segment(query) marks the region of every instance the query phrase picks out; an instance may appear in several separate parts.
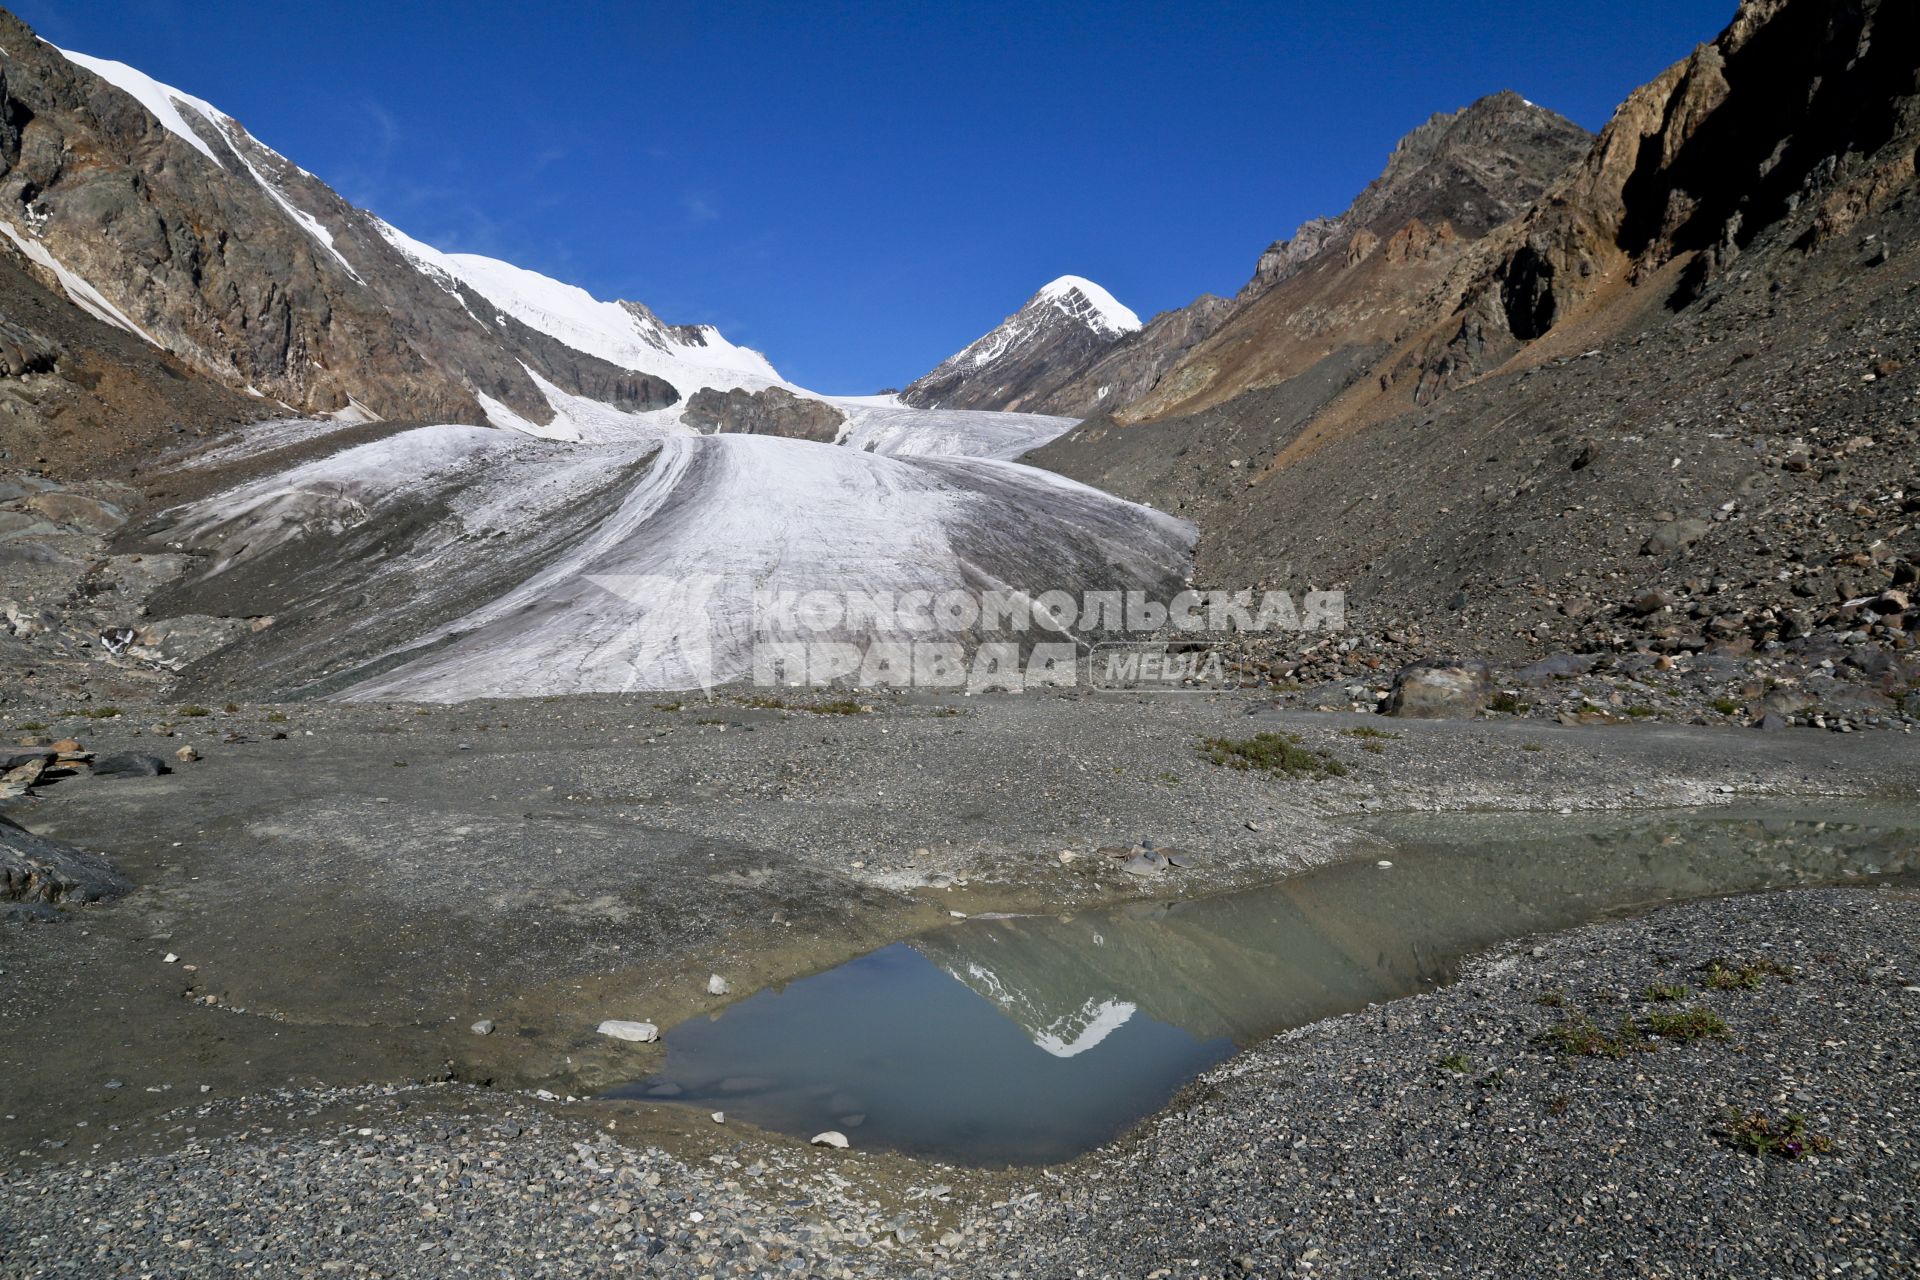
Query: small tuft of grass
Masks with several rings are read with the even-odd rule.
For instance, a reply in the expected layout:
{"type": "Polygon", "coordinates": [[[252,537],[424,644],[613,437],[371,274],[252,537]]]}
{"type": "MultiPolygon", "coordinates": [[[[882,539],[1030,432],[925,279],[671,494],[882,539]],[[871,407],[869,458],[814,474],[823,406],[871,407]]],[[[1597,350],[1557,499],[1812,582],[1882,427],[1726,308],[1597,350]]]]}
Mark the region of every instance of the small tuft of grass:
{"type": "Polygon", "coordinates": [[[1436,1065],[1441,1069],[1457,1075],[1463,1075],[1471,1069],[1471,1062],[1466,1054],[1459,1052],[1453,1052],[1437,1060],[1436,1065]]]}
{"type": "MultiPolygon", "coordinates": [[[[239,705],[234,702],[230,701],[224,704],[223,710],[228,714],[234,714],[240,711],[239,705]]],[[[424,710],[415,712],[419,715],[431,714],[424,710]]]]}
{"type": "Polygon", "coordinates": [[[121,709],[116,706],[108,706],[75,709],[62,714],[76,717],[97,720],[119,717],[123,714],[121,709]]]}
{"type": "Polygon", "coordinates": [[[1677,984],[1651,984],[1641,992],[1643,1000],[1654,1003],[1679,1001],[1687,997],[1689,990],[1686,986],[1677,984]]]}
{"type": "Polygon", "coordinates": [[[1498,1068],[1489,1070],[1475,1081],[1477,1087],[1490,1090],[1498,1090],[1507,1086],[1507,1072],[1498,1068]]]}
{"type": "Polygon", "coordinates": [[[1711,704],[1714,710],[1723,715],[1731,716],[1739,713],[1742,709],[1741,704],[1730,698],[1722,697],[1714,700],[1711,704]]]}
{"type": "Polygon", "coordinates": [[[1546,750],[1541,744],[1530,742],[1521,744],[1521,750],[1532,753],[1546,750]]]}
{"type": "Polygon", "coordinates": [[[1503,691],[1495,694],[1489,699],[1488,709],[1500,713],[1516,715],[1523,715],[1531,710],[1531,704],[1520,700],[1515,695],[1503,691]]]}
{"type": "Polygon", "coordinates": [[[685,704],[680,701],[669,701],[652,704],[652,710],[664,713],[671,713],[681,711],[685,704]]]}
{"type": "Polygon", "coordinates": [[[866,707],[851,699],[838,699],[800,709],[823,715],[849,716],[863,714],[867,711],[866,707]]]}
{"type": "Polygon", "coordinates": [[[1302,746],[1298,734],[1262,732],[1249,739],[1238,740],[1221,738],[1204,739],[1201,744],[1202,753],[1216,765],[1242,771],[1255,770],[1277,776],[1291,778],[1321,778],[1347,776],[1347,765],[1330,755],[1302,746]]]}
{"type": "Polygon", "coordinates": [[[1601,1057],[1616,1059],[1648,1048],[1644,1034],[1631,1018],[1623,1018],[1617,1031],[1610,1035],[1585,1015],[1551,1026],[1536,1039],[1565,1056],[1601,1057]]]}
{"type": "Polygon", "coordinates": [[[1563,992],[1557,989],[1544,992],[1536,997],[1535,1003],[1545,1007],[1560,1008],[1565,1005],[1565,996],[1563,992]]]}
{"type": "Polygon", "coordinates": [[[176,715],[183,718],[204,717],[213,714],[209,708],[195,704],[190,704],[176,709],[176,715]]]}
{"type": "Polygon", "coordinates": [[[48,728],[47,724],[36,721],[30,721],[17,726],[21,731],[28,732],[39,732],[48,728]]]}
{"type": "Polygon", "coordinates": [[[1810,1131],[1805,1117],[1796,1113],[1775,1117],[1760,1111],[1743,1112],[1733,1108],[1721,1136],[1735,1149],[1752,1155],[1793,1160],[1832,1149],[1832,1139],[1810,1131]]]}
{"type": "Polygon", "coordinates": [[[1401,735],[1367,726],[1358,726],[1341,731],[1347,736],[1361,739],[1387,741],[1399,740],[1401,735]]]}
{"type": "Polygon", "coordinates": [[[1550,1098],[1546,1105],[1550,1114],[1557,1117],[1563,1116],[1570,1110],[1572,1103],[1571,1095],[1559,1094],[1550,1098]]]}
{"type": "Polygon", "coordinates": [[[1759,989],[1769,975],[1790,981],[1792,976],[1791,969],[1767,958],[1749,961],[1733,962],[1717,959],[1709,961],[1703,968],[1705,974],[1704,985],[1713,990],[1759,989]]]}
{"type": "Polygon", "coordinates": [[[735,699],[739,704],[754,709],[801,712],[823,715],[851,716],[865,713],[870,709],[849,697],[813,704],[794,703],[772,695],[754,694],[740,696],[735,699]]]}
{"type": "Polygon", "coordinates": [[[1622,713],[1629,717],[1638,719],[1654,717],[1660,713],[1656,708],[1640,704],[1625,706],[1622,713]]]}
{"type": "Polygon", "coordinates": [[[1730,1032],[1727,1024],[1716,1014],[1709,1010],[1695,1008],[1677,1011],[1654,1011],[1647,1016],[1647,1030],[1656,1036],[1687,1042],[1709,1038],[1726,1038],[1730,1032]]]}
{"type": "Polygon", "coordinates": [[[284,712],[274,711],[266,715],[265,720],[270,723],[283,723],[287,721],[288,717],[284,712]]]}

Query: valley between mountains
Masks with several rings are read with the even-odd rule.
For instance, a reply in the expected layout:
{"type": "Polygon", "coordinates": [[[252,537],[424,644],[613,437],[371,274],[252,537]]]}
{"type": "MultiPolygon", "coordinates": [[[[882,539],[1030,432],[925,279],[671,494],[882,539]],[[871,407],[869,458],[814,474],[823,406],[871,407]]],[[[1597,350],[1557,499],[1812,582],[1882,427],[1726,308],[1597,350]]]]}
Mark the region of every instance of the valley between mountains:
{"type": "MultiPolygon", "coordinates": [[[[1920,786],[1920,9],[1888,0],[1743,0],[1732,20],[1627,98],[1598,135],[1501,86],[1415,121],[1351,203],[1248,249],[1245,285],[1145,317],[1090,277],[1061,273],[935,367],[869,396],[818,393],[723,334],[493,258],[437,248],[351,202],[211,103],[122,62],[58,48],[0,12],[0,1225],[4,1276],[1901,1276],[1919,1240],[1920,786]],[[760,1015],[801,1049],[886,1077],[879,1051],[767,1010],[900,963],[902,941],[1025,1058],[907,1102],[735,1071],[690,1106],[672,1072],[685,1030],[760,1015]],[[1127,1122],[1029,1164],[968,1157],[1019,1146],[968,1106],[1030,1078],[1093,1094],[1153,1043],[1193,1059],[1128,1100],[1127,1122]],[[1156,686],[1103,683],[1114,646],[1218,664],[1156,686]],[[748,1117],[776,1093],[829,1118],[800,1128],[748,1117]],[[1288,626],[1253,626],[1233,611],[1285,593],[1288,626]]],[[[936,1053],[952,1026],[905,1024],[936,1053]]]]}

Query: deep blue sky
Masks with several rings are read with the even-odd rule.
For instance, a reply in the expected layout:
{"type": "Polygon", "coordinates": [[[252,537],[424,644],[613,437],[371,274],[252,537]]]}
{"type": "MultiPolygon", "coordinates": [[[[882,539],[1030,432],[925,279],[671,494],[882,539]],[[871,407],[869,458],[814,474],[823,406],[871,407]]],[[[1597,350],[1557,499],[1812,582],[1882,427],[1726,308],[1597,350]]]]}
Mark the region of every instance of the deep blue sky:
{"type": "Polygon", "coordinates": [[[438,247],[496,255],[613,297],[639,298],[673,322],[716,322],[734,339],[763,349],[787,377],[826,392],[864,392],[910,380],[994,324],[1048,279],[1068,272],[1096,279],[1144,317],[1207,291],[1231,294],[1249,276],[1260,250],[1312,215],[1337,213],[1380,168],[1393,142],[1427,116],[1506,87],[1596,130],[1627,92],[1720,31],[1735,0],[1380,0],[1376,3],[753,3],[567,3],[265,4],[232,0],[18,0],[14,9],[54,44],[127,62],[214,103],[352,200],[438,247]]]}

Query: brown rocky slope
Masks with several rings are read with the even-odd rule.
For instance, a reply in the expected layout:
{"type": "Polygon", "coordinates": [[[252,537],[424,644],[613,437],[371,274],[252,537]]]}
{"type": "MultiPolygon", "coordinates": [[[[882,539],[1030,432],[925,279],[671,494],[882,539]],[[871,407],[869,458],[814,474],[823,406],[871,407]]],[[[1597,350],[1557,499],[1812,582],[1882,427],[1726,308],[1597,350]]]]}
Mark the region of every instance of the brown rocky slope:
{"type": "Polygon", "coordinates": [[[1198,520],[1204,583],[1344,586],[1361,637],[1326,668],[1365,673],[1387,653],[1467,648],[1519,660],[1555,651],[1784,652],[1868,674],[1881,696],[1903,694],[1910,672],[1915,495],[1909,463],[1920,443],[1914,299],[1920,288],[1913,164],[1920,137],[1920,14],[1910,6],[1753,0],[1721,37],[1631,97],[1579,167],[1523,216],[1464,255],[1435,291],[1429,324],[1392,344],[1352,344],[1288,378],[1191,414],[1128,427],[1093,421],[1029,459],[1198,520]]]}

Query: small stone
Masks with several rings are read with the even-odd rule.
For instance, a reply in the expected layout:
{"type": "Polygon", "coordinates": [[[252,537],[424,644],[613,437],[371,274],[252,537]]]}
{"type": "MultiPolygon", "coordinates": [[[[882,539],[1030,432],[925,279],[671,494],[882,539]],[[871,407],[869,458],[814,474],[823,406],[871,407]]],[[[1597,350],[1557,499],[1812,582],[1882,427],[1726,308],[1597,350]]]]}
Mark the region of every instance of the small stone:
{"type": "Polygon", "coordinates": [[[185,745],[175,752],[175,759],[183,763],[190,763],[201,759],[200,753],[191,745],[185,745]]]}
{"type": "Polygon", "coordinates": [[[725,1124],[726,1114],[724,1111],[715,1111],[711,1113],[711,1120],[717,1124],[725,1124]]]}
{"type": "Polygon", "coordinates": [[[176,953],[168,952],[163,958],[163,963],[172,964],[178,962],[179,958],[176,953]]]}
{"type": "Polygon", "coordinates": [[[1389,869],[1394,865],[1391,860],[1382,859],[1377,861],[1376,866],[1381,869],[1389,869]]]}
{"type": "Polygon", "coordinates": [[[812,1145],[829,1147],[837,1149],[847,1149],[850,1145],[849,1141],[843,1133],[835,1130],[830,1130],[815,1135],[810,1141],[812,1145]]]}
{"type": "Polygon", "coordinates": [[[496,1023],[488,1018],[474,1022],[469,1028],[473,1034],[482,1036],[489,1035],[495,1030],[496,1023]]]}
{"type": "Polygon", "coordinates": [[[116,777],[150,777],[163,775],[169,771],[165,763],[158,757],[143,754],[124,753],[110,756],[97,762],[93,768],[93,776],[101,778],[116,777]]]}
{"type": "Polygon", "coordinates": [[[707,983],[707,991],[709,995],[720,996],[729,995],[732,989],[729,982],[719,974],[711,974],[707,983]]]}
{"type": "Polygon", "coordinates": [[[648,1043],[656,1041],[659,1033],[656,1025],[649,1022],[618,1020],[604,1020],[597,1028],[598,1033],[613,1038],[629,1042],[648,1043]]]}

